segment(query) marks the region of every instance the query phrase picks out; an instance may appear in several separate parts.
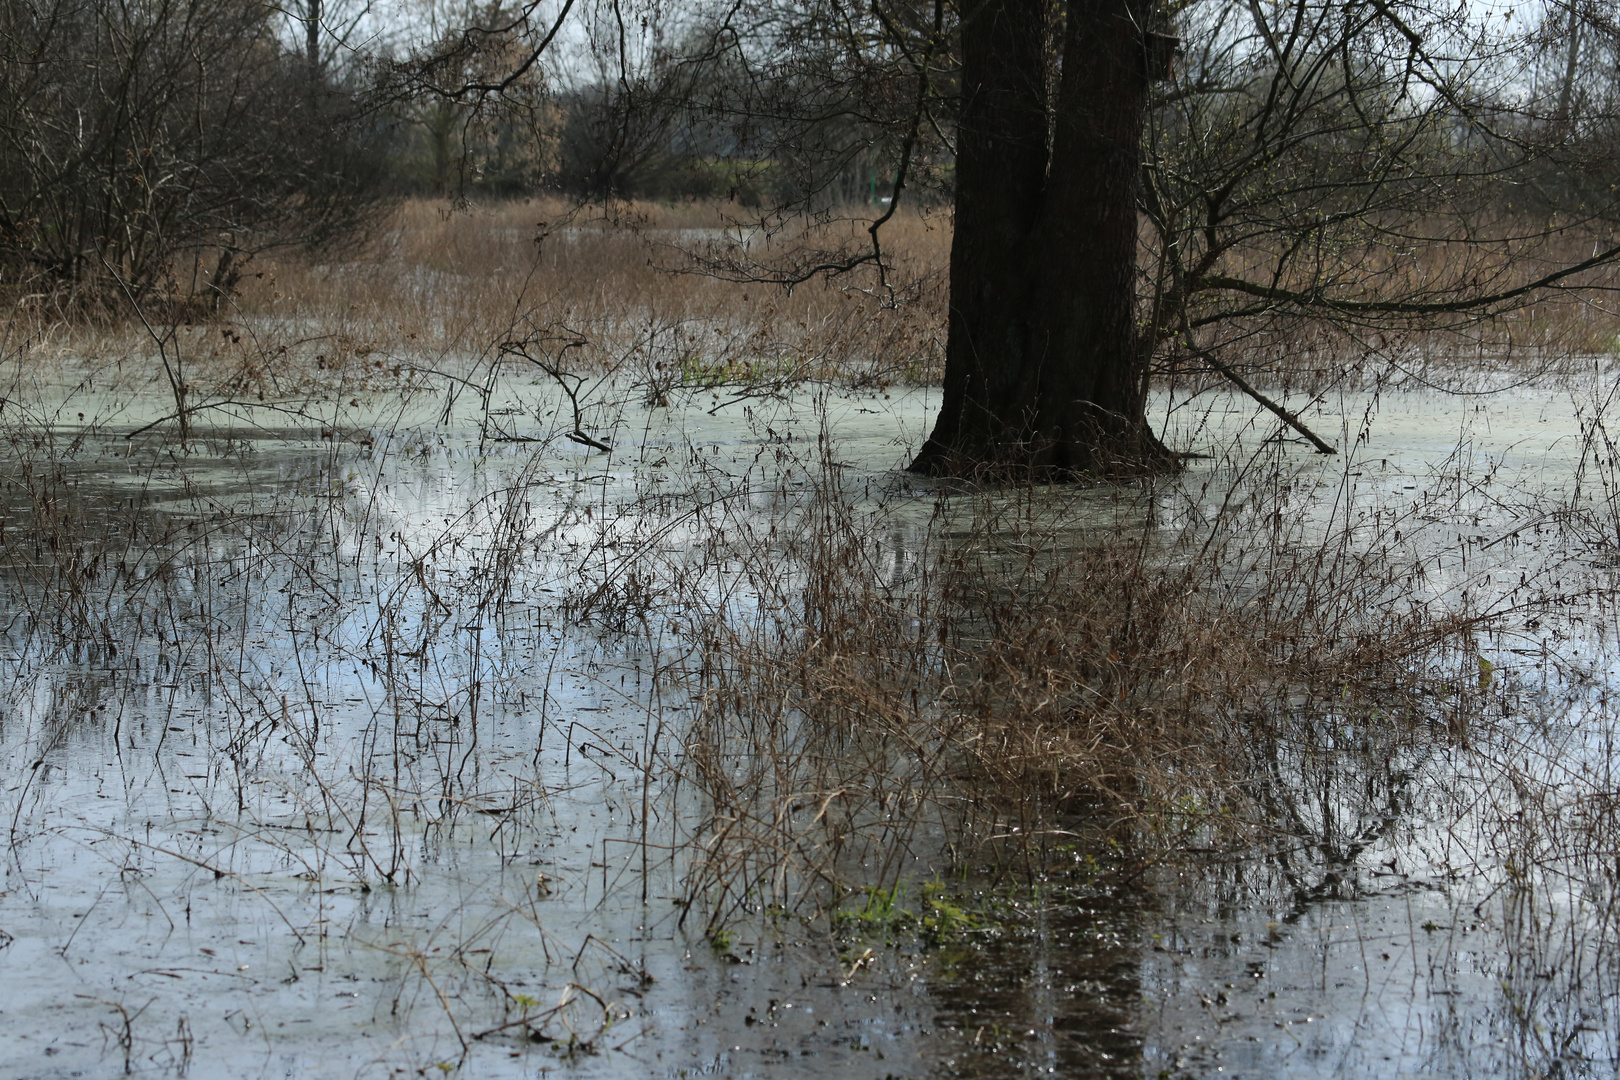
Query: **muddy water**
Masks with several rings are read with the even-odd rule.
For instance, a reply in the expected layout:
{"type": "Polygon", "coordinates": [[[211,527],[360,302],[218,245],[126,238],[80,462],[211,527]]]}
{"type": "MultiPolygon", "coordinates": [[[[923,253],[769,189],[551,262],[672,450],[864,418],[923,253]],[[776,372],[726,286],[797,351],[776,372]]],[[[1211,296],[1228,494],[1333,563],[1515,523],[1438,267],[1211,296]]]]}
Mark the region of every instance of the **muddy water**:
{"type": "MultiPolygon", "coordinates": [[[[124,437],[162,414],[160,398],[43,394],[8,456],[0,620],[0,819],[8,834],[0,901],[0,1076],[119,1075],[807,1076],[1612,1074],[1617,1057],[1612,873],[1581,839],[1613,815],[1610,625],[1595,603],[1554,619],[1542,607],[1478,647],[1513,690],[1511,714],[1456,741],[1333,769],[1278,751],[1297,843],[1239,859],[1192,853],[1122,881],[1085,863],[1083,847],[1056,851],[1040,885],[983,868],[960,880],[974,929],[937,945],[879,924],[829,937],[824,922],[765,917],[712,935],[686,903],[687,852],[703,839],[704,806],[680,774],[691,687],[671,677],[691,650],[665,594],[747,609],[704,536],[790,516],[824,458],[876,520],[887,573],[903,576],[945,494],[896,472],[925,432],[930,394],[804,394],[794,400],[710,396],[662,410],[599,387],[585,418],[606,454],[562,438],[573,421],[548,387],[507,385],[491,394],[329,401],[298,416],[222,408],[181,448],[171,431],[124,437]],[[1522,812],[1535,799],[1551,824],[1533,829],[1522,812]]],[[[1516,604],[1514,588],[1580,592],[1605,579],[1605,473],[1583,460],[1578,413],[1594,408],[1591,389],[1473,399],[1413,391],[1329,402],[1310,417],[1354,453],[1326,460],[1286,444],[1242,400],[1211,396],[1169,412],[1172,442],[1213,454],[1143,509],[1175,531],[1246,500],[1252,528],[1276,527],[1279,489],[1230,479],[1257,457],[1283,469],[1295,542],[1342,527],[1400,552],[1429,551],[1418,593],[1488,609],[1516,604]]],[[[1072,516],[1080,544],[1097,491],[1057,489],[1037,495],[1072,516]]],[[[954,866],[922,849],[907,904],[954,866]]]]}

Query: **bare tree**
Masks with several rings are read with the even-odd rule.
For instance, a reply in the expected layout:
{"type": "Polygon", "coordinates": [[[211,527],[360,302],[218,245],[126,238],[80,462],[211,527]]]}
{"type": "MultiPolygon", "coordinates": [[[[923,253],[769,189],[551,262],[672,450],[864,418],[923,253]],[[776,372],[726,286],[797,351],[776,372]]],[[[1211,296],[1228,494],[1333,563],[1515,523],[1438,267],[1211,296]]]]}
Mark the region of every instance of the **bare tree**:
{"type": "Polygon", "coordinates": [[[1210,3],[1183,15],[1190,46],[1182,77],[1161,96],[1147,140],[1142,204],[1150,229],[1142,352],[1164,364],[1207,365],[1255,393],[1238,370],[1325,326],[1370,345],[1395,330],[1464,327],[1577,286],[1620,255],[1610,223],[1617,203],[1611,188],[1557,210],[1533,191],[1545,179],[1573,180],[1588,160],[1590,146],[1577,133],[1602,119],[1575,94],[1546,94],[1524,75],[1536,51],[1535,36],[1481,27],[1464,11],[1373,1],[1343,5],[1210,3]]]}
{"type": "Polygon", "coordinates": [[[542,68],[530,66],[518,77],[506,79],[512,68],[522,66],[525,48],[522,34],[512,27],[522,25],[521,9],[508,4],[467,0],[434,0],[416,8],[416,31],[422,39],[419,50],[434,59],[420,68],[402,64],[394,70],[410,74],[391,88],[411,136],[408,149],[426,167],[415,169],[414,179],[439,195],[459,197],[476,188],[497,191],[532,190],[554,171],[559,123],[551,87],[542,68]],[[491,80],[500,83],[498,91],[462,88],[491,80]]]}
{"type": "Polygon", "coordinates": [[[249,0],[156,0],[132,5],[103,0],[48,0],[0,8],[0,139],[0,264],[9,282],[64,294],[77,303],[111,298],[216,300],[229,293],[245,259],[268,246],[317,242],[344,236],[370,219],[379,164],[365,122],[339,87],[310,95],[305,58],[285,47],[274,11],[249,0]]]}

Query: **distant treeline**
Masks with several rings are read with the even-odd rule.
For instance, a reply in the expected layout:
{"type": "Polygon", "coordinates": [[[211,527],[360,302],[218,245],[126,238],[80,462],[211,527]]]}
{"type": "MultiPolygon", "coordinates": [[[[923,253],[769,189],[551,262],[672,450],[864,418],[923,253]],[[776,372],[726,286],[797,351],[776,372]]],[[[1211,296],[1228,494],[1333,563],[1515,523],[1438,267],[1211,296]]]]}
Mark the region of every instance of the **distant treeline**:
{"type": "Polygon", "coordinates": [[[383,136],[388,188],[400,194],[515,197],[545,191],[591,199],[616,198],[668,200],[725,199],[749,208],[800,202],[814,194],[827,204],[883,204],[892,188],[894,157],[877,149],[848,155],[833,177],[818,176],[812,193],[797,162],[761,157],[720,134],[685,127],[675,130],[620,115],[606,95],[589,90],[551,95],[516,109],[509,100],[466,105],[444,100],[419,101],[376,119],[383,136]]]}

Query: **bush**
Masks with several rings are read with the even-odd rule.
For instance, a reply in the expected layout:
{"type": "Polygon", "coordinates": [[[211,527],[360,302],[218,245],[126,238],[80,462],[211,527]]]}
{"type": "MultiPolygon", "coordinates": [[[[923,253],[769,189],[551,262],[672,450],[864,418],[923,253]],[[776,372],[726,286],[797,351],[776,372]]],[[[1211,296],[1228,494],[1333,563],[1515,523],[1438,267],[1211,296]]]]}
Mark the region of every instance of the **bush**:
{"type": "Polygon", "coordinates": [[[0,287],[65,297],[75,308],[119,299],[126,289],[137,298],[217,302],[229,293],[247,257],[265,248],[292,243],[322,243],[347,234],[368,221],[380,161],[354,108],[354,96],[316,73],[277,37],[275,8],[245,0],[48,0],[39,4],[7,4],[0,11],[0,99],[10,103],[0,115],[0,287]]]}

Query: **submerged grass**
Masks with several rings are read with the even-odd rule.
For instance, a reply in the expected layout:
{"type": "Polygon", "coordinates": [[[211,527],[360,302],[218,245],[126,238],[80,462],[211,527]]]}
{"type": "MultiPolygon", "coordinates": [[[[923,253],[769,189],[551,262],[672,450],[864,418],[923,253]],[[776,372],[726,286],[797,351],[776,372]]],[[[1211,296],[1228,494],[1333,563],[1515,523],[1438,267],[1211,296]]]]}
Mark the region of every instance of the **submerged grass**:
{"type": "Polygon", "coordinates": [[[752,624],[726,612],[704,627],[695,764],[715,808],[709,874],[728,905],[799,903],[787,883],[836,882],[846,861],[879,888],[895,887],[909,846],[946,844],[955,857],[1031,864],[1080,820],[1124,829],[1155,858],[1166,847],[1298,840],[1299,812],[1277,802],[1330,778],[1294,774],[1282,756],[1330,761],[1359,754],[1369,762],[1406,749],[1465,741],[1472,716],[1491,707],[1493,686],[1481,683],[1478,640],[1497,613],[1423,602],[1414,583],[1441,573],[1454,552],[1421,549],[1408,537],[1407,559],[1390,557],[1400,521],[1348,523],[1351,506],[1323,522],[1308,522],[1278,463],[1226,477],[1224,494],[1159,481],[1105,492],[935,493],[932,519],[906,552],[885,543],[884,513],[844,490],[836,462],[824,459],[781,541],[727,527],[729,560],[751,576],[752,624]]]}
{"type": "Polygon", "coordinates": [[[1174,481],[1096,492],[933,492],[933,516],[903,553],[892,548],[889,512],[847,489],[828,440],[802,501],[778,541],[728,527],[729,557],[749,575],[758,608],[714,615],[704,629],[687,773],[704,792],[709,815],[695,835],[688,885],[715,928],[766,909],[830,912],[834,927],[907,928],[928,942],[954,900],[919,916],[899,900],[931,875],[972,873],[1040,889],[1072,872],[1064,852],[1085,848],[1109,892],[1193,868],[1219,882],[1238,867],[1238,903],[1268,905],[1286,925],[1322,905],[1412,887],[1456,896],[1456,919],[1486,922],[1500,938],[1503,962],[1487,966],[1502,991],[1487,1040],[1465,1031],[1451,1050],[1474,1066],[1491,1059],[1519,1076],[1603,1070],[1616,1063],[1615,883],[1609,864],[1620,843],[1612,808],[1615,723],[1607,674],[1582,674],[1581,621],[1609,619],[1607,580],[1567,557],[1493,559],[1486,536],[1458,537],[1453,524],[1507,493],[1458,474],[1449,493],[1393,513],[1386,494],[1358,495],[1351,466],[1324,492],[1293,477],[1281,459],[1239,462],[1196,487],[1174,481]],[[1590,688],[1557,706],[1548,697],[1571,677],[1590,688]],[[1518,588],[1488,590],[1492,576],[1506,574],[1518,588]],[[1567,722],[1552,719],[1590,693],[1567,722]]]}
{"type": "MultiPolygon", "coordinates": [[[[643,269],[676,244],[755,242],[707,208],[616,208],[614,221],[540,205],[446,214],[418,203],[362,264],[267,267],[226,325],[178,327],[164,340],[178,379],[160,382],[127,330],[13,326],[8,357],[0,579],[9,692],[0,731],[22,764],[7,773],[11,862],[27,893],[63,844],[101,852],[127,891],[192,899],[195,883],[160,885],[159,865],[223,883],[291,944],[265,950],[297,980],[370,956],[387,978],[373,1011],[411,1028],[447,1025],[433,1047],[388,1052],[424,1068],[528,1041],[575,1065],[612,1045],[657,979],[606,930],[681,924],[687,946],[739,965],[772,926],[821,934],[843,984],[878,966],[873,944],[914,943],[949,968],[983,941],[1038,937],[1044,910],[1205,891],[1293,927],[1322,906],[1404,888],[1453,897],[1457,920],[1487,925],[1500,947],[1488,1041],[1458,1020],[1456,1053],[1524,1075],[1596,1071],[1620,1061],[1613,707],[1608,667],[1616,491],[1609,394],[1583,404],[1575,488],[1540,491],[1460,448],[1421,482],[1352,452],[1332,469],[1298,463],[1278,440],[1225,439],[1219,457],[1180,476],[1097,488],[927,486],[847,460],[832,413],[937,373],[943,234],[924,219],[898,222],[915,304],[822,286],[783,294],[643,269]],[[127,785],[127,816],[82,815],[53,787],[79,741],[110,758],[182,767],[183,787],[127,785]],[[747,417],[723,431],[671,421],[682,411],[747,417]],[[814,425],[764,407],[818,395],[814,425]]],[[[139,1003],[105,998],[125,1060],[137,1057],[139,1003]]],[[[1010,1054],[1027,1018],[1009,1014],[971,1039],[1010,1054]]]]}

